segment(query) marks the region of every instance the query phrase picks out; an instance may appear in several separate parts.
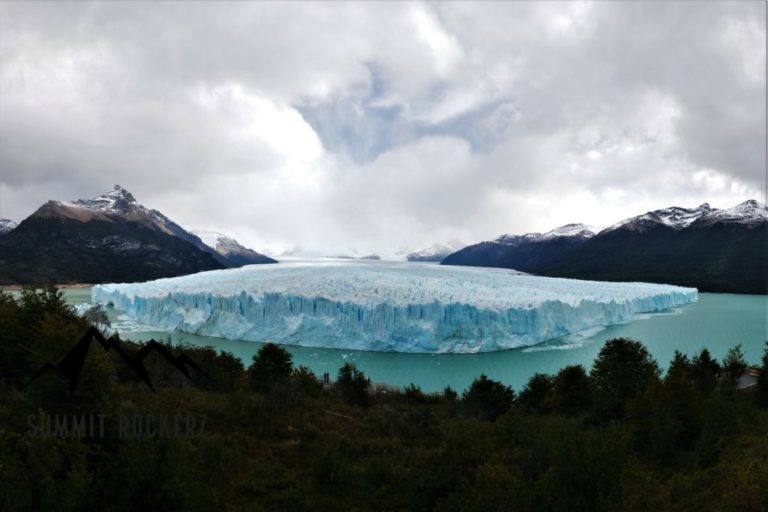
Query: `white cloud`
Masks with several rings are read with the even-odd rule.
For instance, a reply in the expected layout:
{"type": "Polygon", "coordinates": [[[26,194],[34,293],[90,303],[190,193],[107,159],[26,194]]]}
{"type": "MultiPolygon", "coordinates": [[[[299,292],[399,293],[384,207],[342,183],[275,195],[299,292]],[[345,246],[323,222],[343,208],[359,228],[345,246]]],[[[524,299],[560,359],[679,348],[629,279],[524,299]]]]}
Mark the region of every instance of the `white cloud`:
{"type": "Polygon", "coordinates": [[[765,178],[765,4],[708,3],[695,6],[685,3],[401,3],[269,4],[161,3],[141,5],[129,2],[66,4],[0,2],[0,182],[4,186],[2,214],[19,220],[50,198],[69,199],[94,195],[119,181],[149,206],[161,209],[185,226],[230,232],[258,248],[315,247],[324,252],[388,252],[457,238],[468,242],[577,221],[601,225],[668,204],[729,206],[760,194],[765,178]]]}
{"type": "Polygon", "coordinates": [[[424,42],[429,48],[434,59],[434,66],[438,78],[447,78],[462,59],[462,51],[455,36],[449,35],[430,12],[422,5],[415,5],[409,12],[410,18],[415,26],[418,39],[424,42]]]}

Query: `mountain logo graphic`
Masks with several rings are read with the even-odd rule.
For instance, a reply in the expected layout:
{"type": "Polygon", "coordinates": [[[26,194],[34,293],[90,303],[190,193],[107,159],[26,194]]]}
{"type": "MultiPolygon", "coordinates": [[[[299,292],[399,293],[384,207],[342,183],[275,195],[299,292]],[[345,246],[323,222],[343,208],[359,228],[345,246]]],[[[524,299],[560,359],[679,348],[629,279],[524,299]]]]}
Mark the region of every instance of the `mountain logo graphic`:
{"type": "Polygon", "coordinates": [[[116,337],[105,338],[95,327],[90,327],[83,336],[58,364],[54,365],[48,362],[43,365],[21,389],[26,388],[48,371],[53,371],[66,378],[69,382],[70,397],[73,396],[82,372],[86,357],[93,341],[98,342],[105,351],[114,350],[123,361],[133,370],[134,374],[154,392],[156,392],[142,360],[155,351],[160,355],[188,379],[192,380],[189,369],[191,368],[210,379],[208,374],[204,371],[185,354],[175,355],[163,345],[153,339],[148,342],[132,357],[125,352],[116,337]]]}

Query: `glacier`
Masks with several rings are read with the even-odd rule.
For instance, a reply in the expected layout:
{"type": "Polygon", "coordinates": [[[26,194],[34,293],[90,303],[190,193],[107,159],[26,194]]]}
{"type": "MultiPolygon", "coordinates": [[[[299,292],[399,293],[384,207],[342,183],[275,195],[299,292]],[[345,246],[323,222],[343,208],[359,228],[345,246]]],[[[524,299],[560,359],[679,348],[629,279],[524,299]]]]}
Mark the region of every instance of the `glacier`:
{"type": "Polygon", "coordinates": [[[139,283],[94,285],[91,302],[115,307],[133,320],[156,328],[223,338],[327,348],[418,353],[471,353],[495,351],[527,346],[599,326],[627,322],[637,314],[661,311],[698,300],[697,289],[660,284],[601,282],[534,276],[507,269],[441,266],[425,263],[325,260],[248,266],[139,283]]]}

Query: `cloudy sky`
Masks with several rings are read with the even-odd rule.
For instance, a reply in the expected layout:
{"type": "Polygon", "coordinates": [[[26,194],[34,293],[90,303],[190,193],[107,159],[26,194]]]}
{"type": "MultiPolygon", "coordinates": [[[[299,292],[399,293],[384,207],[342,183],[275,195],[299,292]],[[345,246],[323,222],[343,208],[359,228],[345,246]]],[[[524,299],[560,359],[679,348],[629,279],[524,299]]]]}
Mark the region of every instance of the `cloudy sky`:
{"type": "Polygon", "coordinates": [[[295,245],[324,252],[392,253],[455,239],[472,242],[511,233],[546,230],[571,221],[603,226],[648,210],[671,205],[729,207],[749,198],[763,199],[766,176],[766,8],[765,2],[427,3],[130,3],[0,2],[0,172],[2,216],[21,220],[46,200],[92,197],[119,182],[147,206],[159,209],[185,227],[226,231],[257,249],[277,252],[295,245]]]}

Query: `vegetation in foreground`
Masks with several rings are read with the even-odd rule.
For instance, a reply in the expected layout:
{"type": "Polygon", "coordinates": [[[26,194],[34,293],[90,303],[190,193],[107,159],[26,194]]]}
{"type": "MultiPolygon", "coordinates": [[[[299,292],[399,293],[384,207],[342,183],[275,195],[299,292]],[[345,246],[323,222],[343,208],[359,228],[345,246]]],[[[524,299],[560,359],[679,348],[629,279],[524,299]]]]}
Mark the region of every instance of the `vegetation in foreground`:
{"type": "MultiPolygon", "coordinates": [[[[58,362],[89,327],[89,322],[74,315],[54,287],[41,292],[25,289],[18,300],[0,292],[0,510],[257,510],[615,511],[620,510],[768,511],[768,346],[759,369],[757,386],[741,391],[737,384],[747,365],[737,346],[719,363],[706,350],[694,355],[676,354],[665,376],[641,343],[621,338],[607,342],[590,370],[575,365],[554,375],[536,374],[519,393],[482,375],[461,396],[449,388],[437,395],[422,393],[416,386],[372,395],[365,375],[350,364],[340,369],[333,385],[323,385],[307,368],[293,366],[290,354],[277,345],[265,344],[247,369],[234,356],[208,348],[168,347],[176,354],[186,353],[208,376],[192,371],[193,383],[155,352],[144,360],[157,393],[152,393],[116,353],[92,343],[74,395],[70,398],[68,382],[51,371],[22,390],[23,385],[46,362],[58,362]],[[148,420],[192,418],[194,429],[163,435],[147,427],[148,420]],[[56,421],[106,417],[103,431],[56,430],[56,421]],[[128,418],[139,426],[124,430],[114,418],[128,418]]],[[[135,357],[145,345],[122,340],[125,353],[135,357]]]]}

